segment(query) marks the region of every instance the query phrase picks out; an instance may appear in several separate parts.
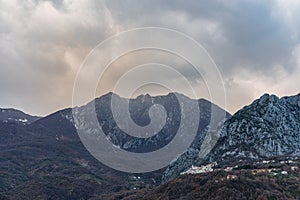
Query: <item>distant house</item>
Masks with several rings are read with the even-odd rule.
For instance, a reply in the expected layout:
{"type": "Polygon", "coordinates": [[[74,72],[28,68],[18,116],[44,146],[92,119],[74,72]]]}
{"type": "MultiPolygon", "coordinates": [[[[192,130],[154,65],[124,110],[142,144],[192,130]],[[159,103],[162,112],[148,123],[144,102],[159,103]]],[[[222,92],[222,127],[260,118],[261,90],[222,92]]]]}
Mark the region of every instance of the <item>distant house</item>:
{"type": "Polygon", "coordinates": [[[282,171],[281,174],[283,175],[287,175],[289,173],[286,171],[282,171]]]}
{"type": "Polygon", "coordinates": [[[226,179],[227,177],[227,180],[234,180],[238,178],[237,175],[227,175],[226,179]]]}

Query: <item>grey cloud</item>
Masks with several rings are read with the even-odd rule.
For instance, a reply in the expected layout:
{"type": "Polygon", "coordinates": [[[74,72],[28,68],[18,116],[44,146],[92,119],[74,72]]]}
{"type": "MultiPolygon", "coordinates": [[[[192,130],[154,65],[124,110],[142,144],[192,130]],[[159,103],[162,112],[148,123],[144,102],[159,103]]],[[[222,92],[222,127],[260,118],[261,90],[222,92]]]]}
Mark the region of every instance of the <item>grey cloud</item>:
{"type": "MultiPolygon", "coordinates": [[[[90,1],[74,1],[54,0],[50,1],[37,0],[33,1],[2,1],[0,9],[0,47],[0,91],[1,95],[0,106],[17,107],[33,113],[46,114],[60,108],[70,106],[71,102],[72,86],[77,70],[87,53],[102,40],[120,31],[143,26],[159,26],[179,30],[193,37],[207,49],[220,68],[233,104],[242,105],[254,98],[273,84],[281,84],[288,85],[289,76],[295,85],[295,73],[299,72],[298,54],[292,55],[300,43],[300,4],[296,2],[292,3],[280,0],[274,1],[269,0],[265,1],[248,0],[244,1],[228,1],[222,0],[206,1],[188,0],[144,1],[140,0],[90,1]],[[243,82],[266,79],[270,79],[268,83],[257,84],[256,90],[261,88],[260,92],[252,91],[247,95],[243,92],[245,88],[252,90],[243,82]],[[240,95],[240,102],[232,100],[233,98],[238,99],[240,95]],[[274,74],[270,78],[270,70],[274,74]]],[[[186,65],[181,66],[189,78],[194,79],[193,74],[186,65]]],[[[269,92],[275,91],[280,95],[285,94],[283,89],[274,89],[269,92]]],[[[236,110],[238,106],[229,106],[230,111],[236,110]]]]}
{"type": "MultiPolygon", "coordinates": [[[[275,1],[256,1],[250,0],[246,1],[180,1],[146,2],[136,3],[136,1],[126,1],[121,3],[114,1],[107,2],[109,7],[120,24],[128,22],[129,26],[160,26],[178,29],[182,31],[190,34],[206,47],[218,63],[225,73],[242,66],[257,70],[266,71],[272,68],[274,65],[279,63],[285,65],[288,71],[292,71],[294,67],[290,62],[291,53],[299,41],[299,37],[296,41],[290,37],[292,33],[289,26],[282,19],[281,13],[276,13],[278,9],[275,1]],[[204,35],[198,32],[188,32],[194,29],[192,21],[205,20],[215,22],[220,26],[216,31],[220,31],[223,36],[226,40],[225,42],[216,41],[209,35],[204,35]],[[186,22],[183,27],[178,25],[177,19],[175,14],[173,21],[165,18],[165,14],[170,11],[179,15],[182,13],[187,15],[186,22]],[[118,12],[119,9],[124,12],[118,12]]],[[[197,25],[201,26],[201,22],[197,25]]]]}

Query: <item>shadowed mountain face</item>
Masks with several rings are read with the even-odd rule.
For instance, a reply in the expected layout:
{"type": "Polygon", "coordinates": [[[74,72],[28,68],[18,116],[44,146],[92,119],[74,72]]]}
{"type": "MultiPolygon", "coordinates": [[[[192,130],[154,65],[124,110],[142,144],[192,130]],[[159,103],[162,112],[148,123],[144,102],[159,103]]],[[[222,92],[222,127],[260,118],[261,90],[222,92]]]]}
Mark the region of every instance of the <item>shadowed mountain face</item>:
{"type": "MultiPolygon", "coordinates": [[[[187,106],[183,108],[190,112],[197,112],[192,110],[193,106],[188,106],[196,103],[198,105],[200,113],[199,120],[197,122],[198,129],[193,144],[201,142],[204,138],[206,134],[206,128],[210,124],[212,109],[214,109],[215,114],[226,117],[231,116],[220,108],[206,100],[202,99],[198,100],[194,100],[179,94],[171,93],[165,96],[152,97],[149,95],[142,95],[134,99],[124,99],[112,93],[108,94],[95,100],[94,104],[98,121],[104,133],[110,141],[113,144],[127,151],[141,153],[154,151],[163,147],[171,141],[177,133],[181,122],[181,119],[185,117],[182,113],[184,112],[180,106],[180,102],[178,101],[177,96],[180,96],[187,106]],[[123,131],[116,122],[112,112],[111,103],[112,96],[116,101],[118,107],[122,107],[116,111],[125,112],[129,104],[129,111],[131,119],[136,124],[140,126],[145,126],[151,123],[149,115],[149,111],[151,107],[158,104],[163,106],[166,112],[166,122],[159,132],[152,136],[145,138],[138,138],[130,135],[123,131]]],[[[91,112],[88,106],[83,106],[80,112],[91,112]]],[[[84,121],[83,124],[76,124],[79,126],[87,126],[86,130],[90,129],[84,121]]],[[[120,122],[127,125],[127,120],[120,122]]],[[[153,118],[162,118],[158,115],[153,118]]],[[[128,130],[132,130],[130,126],[128,130]]],[[[157,127],[152,127],[154,130],[157,127]]],[[[151,133],[151,126],[149,129],[151,133]]],[[[217,123],[221,121],[221,118],[217,123]]]]}
{"type": "MultiPolygon", "coordinates": [[[[28,123],[8,123],[5,121],[0,121],[0,194],[11,199],[27,199],[39,198],[56,199],[84,199],[101,194],[136,188],[150,187],[160,182],[161,177],[163,170],[138,175],[120,172],[114,170],[104,165],[92,157],[84,147],[79,138],[73,121],[71,109],[64,109],[41,119],[27,117],[28,123]]],[[[129,101],[129,108],[131,117],[134,122],[139,125],[144,126],[150,123],[149,108],[155,104],[160,104],[165,107],[167,119],[167,122],[160,132],[149,138],[136,138],[129,135],[122,131],[116,124],[112,116],[110,104],[111,96],[116,94],[110,93],[95,100],[95,107],[98,120],[109,140],[114,144],[128,151],[137,152],[146,152],[153,151],[162,147],[169,143],[175,135],[181,117],[178,102],[173,93],[165,96],[152,97],[148,95],[140,96],[138,98],[129,100],[119,97],[119,101],[129,101]]],[[[205,131],[210,122],[210,114],[212,108],[217,109],[221,112],[226,112],[216,106],[205,100],[192,100],[185,97],[189,101],[195,101],[199,104],[200,112],[200,120],[197,134],[194,143],[201,143],[206,133],[205,131]]],[[[11,119],[23,119],[18,117],[11,119]]],[[[84,105],[81,109],[85,110],[84,105]]]]}
{"type": "Polygon", "coordinates": [[[254,160],[276,156],[288,155],[293,156],[300,156],[300,94],[295,96],[279,98],[273,95],[264,94],[260,99],[256,100],[250,105],[245,107],[228,119],[218,131],[220,137],[217,143],[213,149],[204,159],[194,156],[193,152],[199,153],[199,148],[201,144],[196,145],[188,150],[187,152],[181,156],[169,166],[164,174],[163,179],[164,181],[175,178],[181,172],[185,171],[193,165],[199,165],[216,162],[220,165],[231,165],[240,160],[254,160]]]}

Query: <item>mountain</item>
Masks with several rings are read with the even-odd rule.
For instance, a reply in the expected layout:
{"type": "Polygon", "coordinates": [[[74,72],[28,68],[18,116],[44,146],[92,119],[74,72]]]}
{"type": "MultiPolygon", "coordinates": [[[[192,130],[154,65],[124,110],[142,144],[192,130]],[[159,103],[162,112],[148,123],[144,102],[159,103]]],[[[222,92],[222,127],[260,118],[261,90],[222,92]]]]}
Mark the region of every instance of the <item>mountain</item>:
{"type": "Polygon", "coordinates": [[[195,145],[189,149],[168,167],[163,176],[163,180],[166,181],[175,178],[182,172],[194,165],[198,166],[213,162],[217,162],[219,166],[225,165],[229,166],[233,166],[244,160],[254,160],[279,156],[300,156],[300,94],[294,96],[279,98],[274,95],[265,94],[260,98],[256,100],[251,104],[245,107],[236,113],[225,122],[223,126],[211,135],[220,135],[218,141],[210,153],[203,158],[199,158],[199,150],[202,144],[195,145]]]}
{"type": "MultiPolygon", "coordinates": [[[[19,123],[15,120],[8,122],[4,121],[0,122],[0,199],[153,199],[222,199],[226,198],[239,199],[297,199],[300,195],[299,185],[300,113],[300,94],[294,96],[279,98],[273,95],[265,95],[239,111],[232,116],[226,112],[227,121],[217,116],[225,111],[204,99],[194,100],[179,94],[172,93],[164,96],[153,97],[149,95],[142,95],[134,99],[128,99],[122,98],[113,93],[109,93],[83,106],[73,109],[64,109],[42,118],[25,123],[19,123]],[[194,112],[189,105],[195,103],[200,107],[199,126],[196,136],[189,149],[172,162],[168,167],[153,172],[136,174],[117,171],[106,166],[94,158],[83,145],[76,130],[76,126],[88,128],[89,123],[74,123],[73,111],[89,114],[93,105],[96,112],[96,117],[106,136],[114,145],[127,151],[139,153],[150,152],[163,147],[172,141],[178,129],[181,118],[182,108],[189,112],[194,112]],[[156,104],[162,105],[166,111],[166,123],[157,134],[148,138],[139,138],[126,134],[117,124],[113,115],[111,104],[111,97],[115,97],[118,106],[129,105],[130,116],[135,123],[141,126],[145,126],[150,123],[151,112],[150,107],[156,104]],[[193,175],[187,174],[179,176],[181,172],[187,171],[192,165],[197,166],[205,165],[213,162],[217,163],[213,172],[193,175]],[[182,107],[177,100],[178,95],[187,106],[182,107]],[[212,113],[216,114],[214,123],[211,123],[212,113]],[[208,154],[204,153],[212,146],[214,146],[208,154]],[[160,185],[161,177],[164,183],[160,185]]],[[[22,119],[17,117],[12,119],[22,119]]]]}
{"type": "Polygon", "coordinates": [[[29,124],[39,119],[41,117],[33,116],[29,115],[24,113],[24,112],[14,109],[1,109],[0,107],[0,122],[3,123],[15,123],[25,125],[25,124],[29,124]]]}
{"type": "Polygon", "coordinates": [[[109,195],[102,195],[96,198],[101,200],[112,199],[137,200],[140,199],[148,200],[157,199],[174,199],[203,200],[212,199],[216,200],[231,199],[236,200],[245,199],[274,199],[279,200],[283,199],[294,200],[299,200],[300,196],[300,159],[295,157],[277,157],[270,160],[263,160],[259,162],[250,162],[245,165],[241,165],[234,169],[226,170],[219,168],[210,173],[186,174],[180,176],[171,181],[162,184],[151,189],[145,188],[146,189],[137,190],[123,191],[109,195]]]}
{"type": "MultiPolygon", "coordinates": [[[[83,145],[77,133],[72,113],[72,109],[65,109],[26,124],[0,122],[0,199],[87,199],[102,194],[134,189],[135,188],[148,188],[153,186],[159,184],[164,169],[142,174],[135,174],[120,172],[110,168],[101,163],[92,156],[83,145]]],[[[113,93],[109,93],[93,101],[96,110],[97,118],[109,140],[114,144],[128,151],[137,152],[148,152],[162,147],[171,141],[179,122],[179,106],[174,94],[163,96],[152,97],[149,95],[142,95],[134,99],[128,99],[122,98],[113,93]],[[143,126],[149,124],[149,108],[155,104],[160,104],[165,107],[167,115],[167,123],[157,135],[150,138],[136,138],[124,133],[117,125],[112,116],[111,107],[111,97],[114,95],[120,102],[120,104],[129,103],[129,108],[132,119],[138,124],[143,126]]],[[[193,102],[198,104],[200,108],[200,115],[199,128],[195,139],[196,143],[200,143],[205,136],[207,127],[210,122],[210,117],[211,109],[216,109],[221,112],[225,112],[220,108],[205,100],[193,100],[183,96],[180,96],[188,102],[193,102]]],[[[83,112],[89,112],[88,107],[90,106],[86,105],[75,109],[79,109],[83,112]]]]}

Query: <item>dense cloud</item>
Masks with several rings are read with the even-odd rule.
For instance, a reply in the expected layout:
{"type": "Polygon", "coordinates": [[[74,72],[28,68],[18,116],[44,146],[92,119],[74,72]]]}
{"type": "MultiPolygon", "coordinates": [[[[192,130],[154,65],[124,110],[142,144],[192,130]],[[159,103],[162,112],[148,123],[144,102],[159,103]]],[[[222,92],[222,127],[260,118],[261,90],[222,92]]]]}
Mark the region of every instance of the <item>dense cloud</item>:
{"type": "MultiPolygon", "coordinates": [[[[280,96],[299,93],[300,55],[300,3],[296,0],[260,1],[256,0],[238,1],[225,1],[221,0],[207,1],[188,0],[146,1],[129,0],[111,1],[60,0],[46,1],[39,0],[11,1],[0,0],[0,71],[0,107],[16,107],[31,113],[43,115],[64,107],[69,107],[72,103],[72,90],[77,71],[85,57],[97,44],[108,37],[125,30],[133,28],[149,26],[156,26],[174,29],[190,35],[206,48],[220,69],[225,84],[227,95],[228,110],[232,112],[266,92],[274,93],[280,96]]],[[[112,75],[118,73],[118,66],[115,66],[112,75]]],[[[189,68],[184,63],[182,67],[189,68]]],[[[107,90],[112,87],[108,85],[107,90]]]]}

